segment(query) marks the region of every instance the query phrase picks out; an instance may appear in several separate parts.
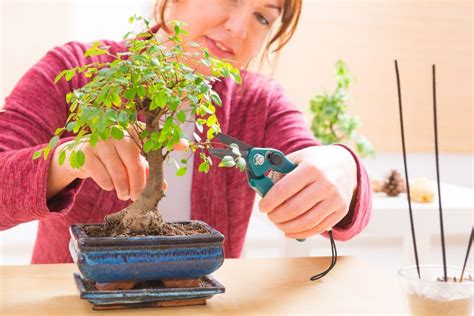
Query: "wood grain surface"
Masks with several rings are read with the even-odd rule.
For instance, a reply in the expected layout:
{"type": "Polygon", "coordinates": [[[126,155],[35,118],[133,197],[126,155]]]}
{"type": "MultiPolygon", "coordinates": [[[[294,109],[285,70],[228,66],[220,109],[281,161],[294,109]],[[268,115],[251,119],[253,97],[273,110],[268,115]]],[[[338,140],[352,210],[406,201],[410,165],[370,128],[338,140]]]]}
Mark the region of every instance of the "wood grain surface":
{"type": "MultiPolygon", "coordinates": [[[[396,270],[389,274],[356,257],[340,257],[334,270],[321,280],[314,282],[309,281],[310,276],[325,269],[330,261],[329,257],[308,258],[234,259],[226,260],[224,264],[213,276],[226,287],[226,292],[215,296],[203,306],[192,306],[159,308],[146,308],[140,309],[101,311],[105,315],[219,315],[306,315],[336,313],[338,314],[401,313],[406,310],[398,283],[396,270]]],[[[77,267],[72,264],[50,264],[52,265],[0,266],[0,315],[99,315],[87,301],[80,299],[72,276],[77,267]]]]}

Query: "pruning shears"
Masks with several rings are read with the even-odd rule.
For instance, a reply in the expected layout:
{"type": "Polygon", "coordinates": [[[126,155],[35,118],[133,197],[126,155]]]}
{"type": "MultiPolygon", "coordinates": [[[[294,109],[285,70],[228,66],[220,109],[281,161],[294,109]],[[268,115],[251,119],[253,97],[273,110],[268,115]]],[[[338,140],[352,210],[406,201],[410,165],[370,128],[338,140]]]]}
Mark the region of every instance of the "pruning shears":
{"type": "Polygon", "coordinates": [[[270,148],[262,148],[254,147],[232,137],[222,133],[218,133],[215,137],[231,149],[219,149],[213,148],[208,151],[217,158],[222,159],[226,156],[230,156],[234,158],[238,158],[236,152],[232,150],[232,147],[238,146],[238,150],[242,158],[246,160],[246,165],[245,169],[249,186],[254,190],[263,198],[271,188],[283,175],[288,173],[295,169],[297,165],[290,161],[281,151],[270,148]]]}
{"type": "MultiPolygon", "coordinates": [[[[240,155],[246,162],[245,169],[249,186],[258,194],[263,198],[273,185],[281,179],[283,175],[289,173],[298,166],[288,159],[281,151],[271,148],[264,148],[254,147],[230,136],[219,132],[215,137],[221,141],[225,145],[232,149],[220,149],[215,148],[209,149],[209,153],[222,160],[226,156],[230,156],[238,159],[238,155],[232,148],[237,144],[240,155]]],[[[296,239],[303,242],[306,239],[296,239]]]]}
{"type": "MultiPolygon", "coordinates": [[[[231,149],[222,149],[212,148],[208,151],[216,157],[224,160],[224,157],[229,156],[235,159],[242,158],[246,161],[245,169],[249,186],[254,190],[263,198],[271,188],[283,175],[289,173],[298,166],[288,159],[281,151],[271,148],[260,148],[252,146],[223,133],[218,133],[215,137],[231,149]],[[238,151],[233,148],[238,147],[238,151]]],[[[330,266],[326,270],[311,277],[310,280],[313,281],[320,279],[329,273],[335,265],[337,260],[337,252],[331,228],[328,232],[331,242],[332,258],[330,266]]],[[[306,239],[295,239],[302,242],[306,239]]]]}

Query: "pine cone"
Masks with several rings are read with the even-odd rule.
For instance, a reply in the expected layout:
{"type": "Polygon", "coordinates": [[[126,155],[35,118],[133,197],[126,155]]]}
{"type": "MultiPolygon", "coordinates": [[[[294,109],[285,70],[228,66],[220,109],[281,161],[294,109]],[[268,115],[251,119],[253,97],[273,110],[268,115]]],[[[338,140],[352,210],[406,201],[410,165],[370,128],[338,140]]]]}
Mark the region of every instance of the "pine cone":
{"type": "Polygon", "coordinates": [[[383,184],[382,191],[384,192],[389,196],[398,196],[400,193],[405,191],[405,182],[398,171],[396,170],[391,170],[390,172],[385,179],[384,186],[383,184]]]}

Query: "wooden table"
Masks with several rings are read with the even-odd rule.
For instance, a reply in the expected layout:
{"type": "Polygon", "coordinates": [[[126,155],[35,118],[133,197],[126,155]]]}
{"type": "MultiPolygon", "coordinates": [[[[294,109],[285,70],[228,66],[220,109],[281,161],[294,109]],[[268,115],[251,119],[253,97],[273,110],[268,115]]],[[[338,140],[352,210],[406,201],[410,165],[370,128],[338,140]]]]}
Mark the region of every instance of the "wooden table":
{"type": "Polygon", "coordinates": [[[321,280],[314,282],[309,281],[310,276],[326,268],[331,258],[321,257],[308,258],[256,259],[228,259],[214,275],[226,288],[226,292],[215,296],[204,306],[163,308],[159,310],[153,308],[106,311],[94,311],[88,302],[80,299],[72,274],[78,269],[72,264],[61,264],[18,266],[0,266],[0,315],[91,315],[108,314],[162,315],[230,315],[295,314],[293,315],[334,313],[341,314],[369,314],[405,313],[405,308],[395,271],[389,276],[361,259],[353,257],[340,257],[334,270],[321,280]]]}

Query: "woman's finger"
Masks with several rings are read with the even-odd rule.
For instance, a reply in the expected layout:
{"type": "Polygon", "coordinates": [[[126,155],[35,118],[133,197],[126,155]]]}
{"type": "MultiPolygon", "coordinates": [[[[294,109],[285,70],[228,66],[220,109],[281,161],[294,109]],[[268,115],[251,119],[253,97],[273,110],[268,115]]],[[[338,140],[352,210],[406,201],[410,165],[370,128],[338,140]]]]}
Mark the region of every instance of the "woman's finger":
{"type": "Polygon", "coordinates": [[[87,155],[83,168],[86,174],[90,177],[103,189],[107,191],[111,191],[115,188],[112,180],[105,166],[102,162],[95,154],[87,155]]]}
{"type": "Polygon", "coordinates": [[[316,180],[319,172],[314,166],[307,164],[303,163],[299,165],[291,172],[287,174],[281,179],[273,185],[273,186],[259,203],[260,210],[265,213],[270,213],[277,207],[296,194],[308,185],[316,180]]]}
{"type": "Polygon", "coordinates": [[[321,223],[325,218],[337,209],[338,205],[334,201],[329,199],[325,199],[313,207],[308,211],[301,215],[289,221],[281,223],[276,224],[279,229],[286,233],[297,233],[306,231],[311,229],[315,227],[321,223]]]}
{"type": "Polygon", "coordinates": [[[277,207],[268,214],[268,218],[275,224],[285,222],[293,219],[303,214],[323,200],[328,194],[330,188],[327,182],[321,181],[315,181],[277,207]]]}
{"type": "Polygon", "coordinates": [[[337,224],[342,218],[344,216],[342,212],[333,212],[324,219],[321,223],[314,227],[308,230],[296,233],[285,233],[286,238],[298,239],[302,239],[317,235],[329,230],[337,224]]]}
{"type": "Polygon", "coordinates": [[[96,147],[97,156],[102,162],[105,166],[108,172],[112,179],[118,198],[122,200],[128,200],[130,196],[127,171],[116,150],[113,140],[109,140],[96,147]]]}
{"type": "Polygon", "coordinates": [[[131,138],[115,142],[115,147],[118,154],[125,167],[127,172],[129,192],[130,198],[134,201],[137,199],[144,189],[146,185],[146,171],[148,167],[148,164],[144,157],[140,156],[140,151],[138,147],[131,138]]]}

